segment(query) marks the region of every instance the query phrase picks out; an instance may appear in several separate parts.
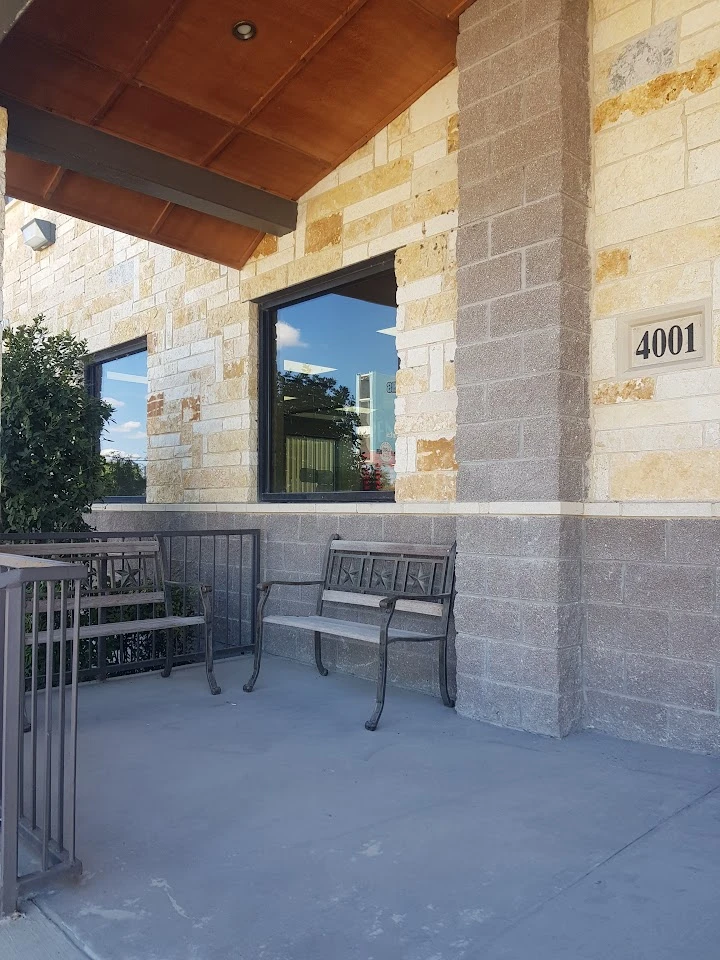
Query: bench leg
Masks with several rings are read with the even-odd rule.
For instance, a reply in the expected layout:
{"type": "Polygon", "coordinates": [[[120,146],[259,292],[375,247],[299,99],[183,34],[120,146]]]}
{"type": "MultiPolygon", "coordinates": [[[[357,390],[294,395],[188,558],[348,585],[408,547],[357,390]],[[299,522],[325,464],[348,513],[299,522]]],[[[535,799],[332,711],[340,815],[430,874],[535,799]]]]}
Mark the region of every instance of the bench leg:
{"type": "Polygon", "coordinates": [[[439,652],[439,678],[442,701],[447,707],[454,708],[455,702],[450,696],[448,688],[447,665],[447,636],[440,641],[439,652]]]}
{"type": "Polygon", "coordinates": [[[255,643],[254,656],[254,663],[253,672],[248,682],[243,685],[243,690],[247,693],[252,692],[255,684],[259,675],[262,655],[263,629],[263,625],[262,616],[258,616],[258,625],[255,643]]]}
{"type": "Polygon", "coordinates": [[[166,630],[166,650],[165,665],[160,675],[164,678],[170,677],[173,665],[175,646],[175,634],[173,630],[166,630]]]}
{"type": "Polygon", "coordinates": [[[387,676],[388,654],[388,648],[387,637],[383,631],[380,641],[378,674],[376,694],[376,704],[375,709],[371,717],[365,724],[365,728],[370,731],[376,730],[384,706],[387,676]]]}
{"type": "Polygon", "coordinates": [[[214,653],[213,642],[212,625],[206,622],[204,627],[205,631],[205,661],[207,681],[212,695],[217,695],[221,693],[221,689],[216,680],[214,673],[214,653]]]}
{"type": "Polygon", "coordinates": [[[321,637],[321,632],[314,632],[314,643],[315,659],[318,671],[321,676],[328,676],[328,671],[324,666],[322,660],[321,637]]]}

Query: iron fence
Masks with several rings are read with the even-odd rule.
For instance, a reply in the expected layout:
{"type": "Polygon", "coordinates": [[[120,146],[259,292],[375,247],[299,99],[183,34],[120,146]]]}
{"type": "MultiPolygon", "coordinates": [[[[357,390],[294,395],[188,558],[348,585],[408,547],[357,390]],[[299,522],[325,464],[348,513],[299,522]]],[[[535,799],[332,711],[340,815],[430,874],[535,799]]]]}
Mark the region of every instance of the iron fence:
{"type": "Polygon", "coordinates": [[[76,856],[75,837],[77,727],[79,664],[80,593],[88,571],[84,565],[0,553],[0,887],[0,917],[14,913],[19,897],[26,897],[59,874],[79,874],[82,865],[76,856]],[[32,733],[23,735],[30,725],[25,716],[26,664],[29,658],[29,709],[32,733]],[[57,682],[53,681],[57,661],[57,682]],[[58,669],[63,663],[70,669],[58,669]]]}
{"type": "MultiPolygon", "coordinates": [[[[139,541],[156,537],[160,540],[167,580],[209,585],[215,659],[242,654],[254,650],[256,607],[256,586],[260,578],[260,532],[256,529],[230,530],[103,533],[99,532],[5,535],[0,536],[0,551],[2,543],[28,544],[28,553],[32,553],[32,543],[57,544],[56,558],[63,557],[63,544],[88,544],[88,558],[92,557],[92,543],[139,541]]],[[[166,663],[166,644],[173,643],[173,664],[178,665],[201,661],[204,656],[204,648],[197,630],[190,627],[167,631],[159,630],[142,634],[123,634],[120,615],[117,635],[80,641],[79,678],[84,681],[163,668],[166,663]]],[[[108,618],[119,614],[100,607],[81,612],[83,626],[108,622],[108,618]]],[[[143,619],[155,616],[154,604],[145,603],[139,591],[137,607],[124,609],[127,619],[143,619]]],[[[188,597],[184,595],[173,598],[179,609],[167,612],[184,613],[188,597]]],[[[79,554],[72,558],[82,563],[86,558],[79,554]]],[[[32,682],[28,663],[28,685],[32,682]]],[[[57,683],[57,668],[53,677],[57,683]]]]}

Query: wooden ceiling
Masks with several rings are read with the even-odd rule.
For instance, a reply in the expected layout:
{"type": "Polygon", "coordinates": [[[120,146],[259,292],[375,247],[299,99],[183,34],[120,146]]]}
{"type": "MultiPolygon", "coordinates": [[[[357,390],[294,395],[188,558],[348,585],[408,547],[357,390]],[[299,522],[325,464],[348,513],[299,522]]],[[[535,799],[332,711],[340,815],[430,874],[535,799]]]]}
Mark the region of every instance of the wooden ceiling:
{"type": "MultiPolygon", "coordinates": [[[[297,199],[449,71],[454,66],[458,16],[473,0],[125,0],[121,4],[88,0],[34,0],[2,43],[0,62],[0,104],[3,95],[284,198],[297,199]],[[241,43],[230,32],[238,20],[251,20],[258,28],[254,39],[241,43]]],[[[239,268],[264,236],[259,231],[10,151],[7,163],[7,194],[239,268]]]]}

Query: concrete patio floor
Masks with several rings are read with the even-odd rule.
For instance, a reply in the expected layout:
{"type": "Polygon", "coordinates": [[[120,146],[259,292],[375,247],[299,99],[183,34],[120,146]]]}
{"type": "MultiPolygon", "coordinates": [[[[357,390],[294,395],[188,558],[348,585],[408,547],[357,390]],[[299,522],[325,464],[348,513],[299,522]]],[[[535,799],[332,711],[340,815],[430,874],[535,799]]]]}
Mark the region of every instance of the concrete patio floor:
{"type": "Polygon", "coordinates": [[[371,684],[341,674],[322,679],[308,666],[268,657],[255,693],[246,696],[240,689],[252,666],[248,658],[218,664],[222,695],[209,697],[201,668],[184,669],[163,681],[156,673],[81,689],[78,846],[86,870],[81,885],[58,887],[36,903],[87,955],[104,960],[517,960],[716,960],[720,953],[720,761],[587,733],[559,742],[464,720],[434,699],[392,688],[378,732],[363,729],[374,695],[371,684]]]}

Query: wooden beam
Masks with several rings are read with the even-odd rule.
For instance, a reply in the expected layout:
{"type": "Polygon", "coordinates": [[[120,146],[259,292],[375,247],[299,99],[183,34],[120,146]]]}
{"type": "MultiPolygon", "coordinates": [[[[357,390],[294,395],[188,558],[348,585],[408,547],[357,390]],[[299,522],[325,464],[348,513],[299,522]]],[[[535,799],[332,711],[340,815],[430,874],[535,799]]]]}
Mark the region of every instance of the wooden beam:
{"type": "Polygon", "coordinates": [[[31,0],[0,0],[0,41],[4,38],[25,10],[30,4],[31,0]]]}
{"type": "Polygon", "coordinates": [[[71,120],[26,105],[0,94],[0,104],[9,110],[8,149],[33,159],[56,165],[94,178],[231,222],[280,236],[295,230],[298,205],[294,202],[205,169],[165,155],[71,120]]]}

